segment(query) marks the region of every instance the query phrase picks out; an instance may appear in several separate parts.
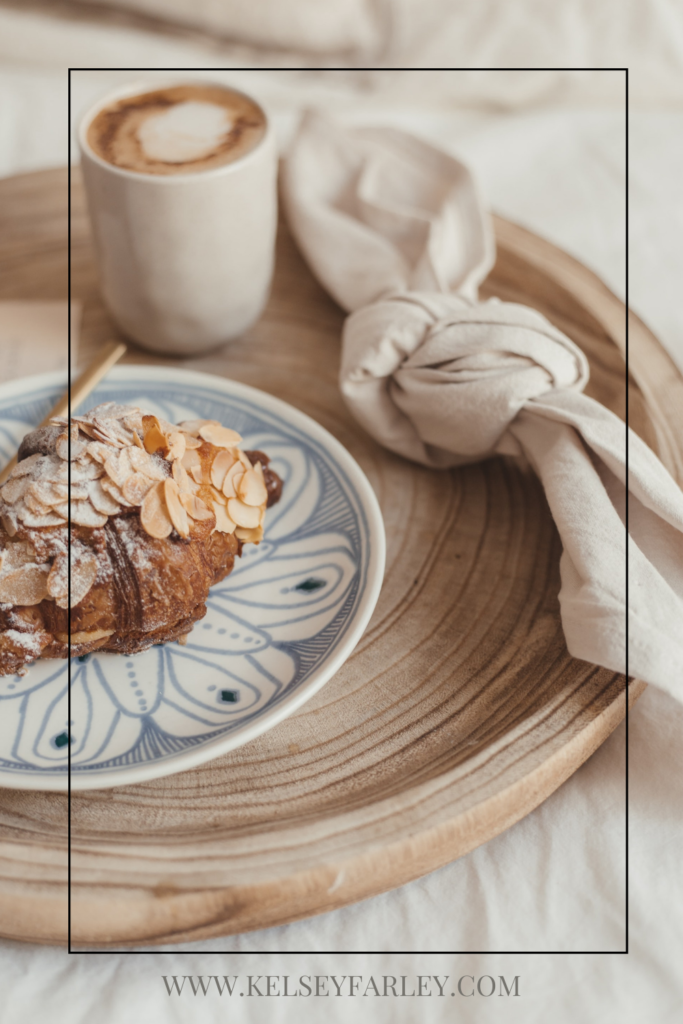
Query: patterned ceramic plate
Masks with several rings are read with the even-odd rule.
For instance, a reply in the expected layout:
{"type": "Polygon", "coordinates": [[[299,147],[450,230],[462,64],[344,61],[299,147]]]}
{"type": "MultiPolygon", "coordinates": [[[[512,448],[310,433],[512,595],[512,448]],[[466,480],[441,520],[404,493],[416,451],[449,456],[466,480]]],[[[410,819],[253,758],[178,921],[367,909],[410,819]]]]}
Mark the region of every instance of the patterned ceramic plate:
{"type": "MultiPolygon", "coordinates": [[[[265,450],[285,482],[282,501],[267,512],[264,542],[247,546],[230,577],[210,590],[207,616],[196,624],[185,647],[170,642],[137,655],[91,654],[71,661],[71,752],[73,789],[102,788],[138,782],[185,770],[235,748],[276,725],[311,697],[344,663],[362,635],[376,603],[383,575],[385,542],[381,513],[368,481],[348,452],[317,423],[288,405],[254,389],[207,375],[161,367],[118,367],[86,402],[87,407],[109,400],[143,406],[174,422],[200,417],[216,419],[237,429],[245,439],[244,448],[265,450]]],[[[45,659],[33,665],[26,676],[0,676],[0,786],[29,789],[67,790],[68,662],[45,659]]],[[[65,387],[64,377],[50,374],[0,386],[0,465],[7,461],[25,433],[45,416],[65,387]]]]}

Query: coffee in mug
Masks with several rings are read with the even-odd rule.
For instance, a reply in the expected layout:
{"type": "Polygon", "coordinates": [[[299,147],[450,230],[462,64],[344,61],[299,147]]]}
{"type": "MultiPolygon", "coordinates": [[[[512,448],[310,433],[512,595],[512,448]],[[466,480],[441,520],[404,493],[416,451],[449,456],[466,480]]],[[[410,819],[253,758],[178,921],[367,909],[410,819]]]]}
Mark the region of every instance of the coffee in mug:
{"type": "Polygon", "coordinates": [[[104,301],[123,332],[147,348],[173,355],[197,354],[227,342],[245,332],[259,316],[267,299],[272,274],[277,213],[276,188],[277,152],[270,123],[260,104],[240,91],[212,83],[172,82],[162,88],[130,87],[105,97],[83,119],[79,132],[82,166],[104,301]]]}
{"type": "Polygon", "coordinates": [[[257,146],[266,131],[265,115],[257,104],[242,93],[211,85],[189,84],[152,91],[118,100],[101,110],[88,127],[87,142],[93,152],[114,166],[141,173],[165,175],[195,173],[231,162],[245,155],[257,146]]]}

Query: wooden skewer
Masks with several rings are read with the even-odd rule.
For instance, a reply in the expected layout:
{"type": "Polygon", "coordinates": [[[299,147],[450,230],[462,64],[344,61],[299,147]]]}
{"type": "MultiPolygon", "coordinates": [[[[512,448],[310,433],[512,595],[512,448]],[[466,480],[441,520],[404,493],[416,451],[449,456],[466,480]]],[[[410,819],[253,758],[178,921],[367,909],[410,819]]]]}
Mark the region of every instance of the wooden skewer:
{"type": "MultiPolygon", "coordinates": [[[[59,400],[39,426],[46,426],[53,417],[67,415],[69,407],[69,390],[71,395],[71,407],[77,407],[94,389],[126,351],[127,347],[123,342],[112,342],[101,352],[96,360],[84,371],[59,400]]],[[[0,485],[5,482],[17,462],[17,454],[0,473],[0,485]]]]}

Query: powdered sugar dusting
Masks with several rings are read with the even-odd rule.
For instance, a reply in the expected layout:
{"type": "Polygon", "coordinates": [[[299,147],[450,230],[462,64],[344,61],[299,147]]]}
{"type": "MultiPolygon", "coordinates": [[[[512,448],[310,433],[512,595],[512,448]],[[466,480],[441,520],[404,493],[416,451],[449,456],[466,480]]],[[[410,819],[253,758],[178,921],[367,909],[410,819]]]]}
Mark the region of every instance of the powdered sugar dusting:
{"type": "Polygon", "coordinates": [[[12,645],[20,648],[30,655],[38,658],[44,645],[39,636],[35,634],[22,632],[12,629],[3,631],[1,635],[9,641],[12,645]]]}

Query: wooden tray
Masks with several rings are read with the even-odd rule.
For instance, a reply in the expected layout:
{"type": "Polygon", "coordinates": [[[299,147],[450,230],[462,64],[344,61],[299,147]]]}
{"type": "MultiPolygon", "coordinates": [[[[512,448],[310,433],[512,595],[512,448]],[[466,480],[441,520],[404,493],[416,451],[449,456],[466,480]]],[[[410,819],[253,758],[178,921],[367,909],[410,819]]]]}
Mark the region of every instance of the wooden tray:
{"type": "MultiPolygon", "coordinates": [[[[554,791],[607,737],[626,713],[624,678],[567,656],[557,603],[560,544],[536,478],[502,458],[451,472],[436,473],[410,464],[376,446],[347,415],[336,384],[342,313],[314,281],[282,225],[274,290],[264,318],[246,338],[219,353],[186,362],[187,367],[230,376],[280,396],[314,417],[341,440],[364,467],[379,496],[387,524],[388,564],[384,589],[369,629],[348,664],[300,713],[257,740],[197,770],[133,787],[80,794],[72,800],[73,942],[85,946],[176,942],[276,925],[345,905],[410,881],[466,853],[512,825],[554,791]]],[[[592,363],[589,393],[623,415],[625,308],[590,271],[540,238],[497,217],[498,259],[484,292],[535,306],[583,347],[592,363]]],[[[64,942],[67,929],[67,799],[60,795],[0,790],[0,934],[42,942],[64,942]]],[[[56,170],[0,181],[0,298],[63,298],[66,290],[66,170],[56,170]]],[[[660,454],[680,481],[683,477],[683,380],[653,335],[631,315],[631,424],[660,454]]],[[[76,180],[73,203],[73,295],[84,302],[82,359],[116,333],[98,297],[80,185],[76,180]]],[[[147,362],[166,362],[134,350],[128,361],[147,362]]],[[[638,682],[630,687],[631,701],[645,688],[638,682]]]]}

